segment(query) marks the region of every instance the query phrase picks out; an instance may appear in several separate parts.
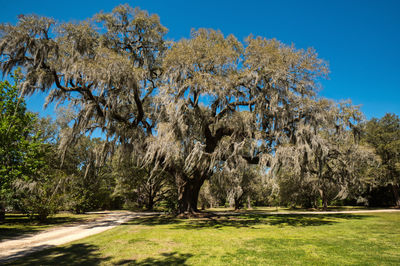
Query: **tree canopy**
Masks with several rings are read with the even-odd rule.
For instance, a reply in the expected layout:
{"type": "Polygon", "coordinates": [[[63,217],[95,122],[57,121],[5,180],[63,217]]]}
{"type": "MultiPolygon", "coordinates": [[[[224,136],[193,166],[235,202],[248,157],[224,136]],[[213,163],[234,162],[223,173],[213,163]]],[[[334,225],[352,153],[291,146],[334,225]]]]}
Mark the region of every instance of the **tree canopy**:
{"type": "Polygon", "coordinates": [[[242,43],[234,35],[224,36],[221,32],[210,29],[193,30],[190,38],[168,43],[164,38],[167,29],[160,24],[159,18],[139,9],[133,9],[127,5],[117,6],[111,13],[100,13],[85,21],[76,23],[57,23],[51,19],[32,15],[22,16],[16,25],[4,24],[0,25],[0,67],[5,75],[21,65],[25,78],[20,85],[22,94],[29,95],[38,90],[48,92],[47,102],[69,103],[77,112],[72,129],[63,131],[60,147],[62,152],[81,134],[101,129],[106,136],[96,161],[99,165],[116,149],[135,157],[137,166],[151,168],[150,176],[164,172],[175,179],[178,197],[178,212],[196,212],[199,192],[205,180],[212,178],[220,170],[232,177],[243,174],[243,169],[248,169],[249,165],[257,165],[265,171],[266,167],[272,168],[271,173],[278,173],[289,157],[295,158],[293,173],[300,175],[317,172],[319,177],[328,178],[321,168],[330,170],[335,163],[338,172],[328,176],[332,179],[340,179],[345,171],[347,176],[354,172],[351,167],[339,166],[349,148],[335,148],[335,144],[359,133],[358,124],[360,117],[358,110],[349,104],[338,104],[318,97],[319,79],[328,75],[328,66],[313,49],[297,49],[273,39],[250,36],[242,43]]]}
{"type": "Polygon", "coordinates": [[[399,194],[400,184],[400,120],[398,116],[394,114],[387,114],[379,120],[375,118],[367,122],[364,137],[365,141],[375,149],[376,153],[380,156],[382,164],[380,168],[381,174],[381,184],[390,185],[395,201],[396,206],[400,207],[400,198],[399,194]]]}

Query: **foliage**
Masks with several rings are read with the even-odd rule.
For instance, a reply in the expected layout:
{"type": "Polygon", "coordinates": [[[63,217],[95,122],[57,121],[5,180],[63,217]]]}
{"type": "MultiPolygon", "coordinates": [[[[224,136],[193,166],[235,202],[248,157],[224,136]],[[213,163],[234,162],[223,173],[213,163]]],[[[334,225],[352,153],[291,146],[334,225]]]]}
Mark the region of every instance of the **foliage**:
{"type": "Polygon", "coordinates": [[[0,120],[1,151],[0,149],[1,161],[1,166],[0,170],[1,180],[1,194],[5,194],[7,190],[11,190],[12,181],[18,178],[32,174],[36,170],[38,166],[34,160],[33,161],[31,150],[35,151],[37,148],[29,141],[32,133],[33,125],[35,118],[34,114],[26,112],[26,109],[24,100],[18,97],[18,90],[16,86],[12,86],[6,81],[0,83],[0,100],[1,107],[0,120]]]}
{"type": "Polygon", "coordinates": [[[279,201],[279,205],[283,206],[308,208],[314,208],[319,207],[319,201],[320,197],[319,193],[315,189],[315,184],[313,184],[312,180],[304,180],[300,178],[296,175],[289,171],[279,173],[279,177],[276,184],[279,188],[279,195],[278,193],[279,201]]]}
{"type": "Polygon", "coordinates": [[[0,53],[4,58],[1,64],[2,72],[7,73],[20,64],[26,70],[26,79],[21,85],[24,95],[39,90],[49,90],[48,100],[62,102],[68,98],[78,111],[72,131],[63,136],[61,146],[66,148],[81,131],[92,132],[96,127],[104,130],[108,141],[104,143],[103,156],[114,149],[117,142],[137,150],[147,150],[146,163],[160,168],[175,177],[178,192],[179,212],[196,211],[198,193],[205,180],[211,177],[215,166],[228,168],[236,162],[266,163],[277,140],[284,134],[292,134],[296,128],[294,121],[303,115],[302,106],[313,100],[317,86],[317,79],[327,73],[327,66],[312,49],[299,50],[276,41],[250,36],[244,45],[233,36],[224,37],[220,32],[201,29],[192,33],[191,39],[178,41],[168,49],[163,39],[166,30],[159,22],[158,17],[125,5],[116,7],[111,13],[100,13],[91,20],[75,24],[67,23],[56,25],[52,19],[33,16],[23,16],[15,27],[5,23],[1,27],[0,53]]]}
{"type": "MultiPolygon", "coordinates": [[[[14,190],[14,183],[18,180],[28,181],[35,176],[44,164],[44,154],[40,138],[34,130],[35,123],[37,116],[27,111],[24,99],[19,97],[19,92],[16,84],[12,85],[7,81],[2,81],[0,84],[0,172],[0,201],[9,203],[15,195],[14,190]]],[[[4,206],[0,206],[0,209],[4,209],[4,206]]]]}
{"type": "Polygon", "coordinates": [[[40,143],[40,147],[42,164],[35,174],[26,179],[17,179],[13,185],[15,193],[13,203],[15,208],[29,215],[31,218],[37,215],[38,219],[42,221],[46,220],[48,216],[57,212],[61,208],[63,197],[62,190],[65,180],[65,174],[60,168],[60,162],[56,146],[58,133],[56,124],[49,118],[40,118],[36,119],[33,129],[37,136],[40,143]]]}
{"type": "Polygon", "coordinates": [[[150,167],[141,167],[137,163],[137,159],[133,158],[129,155],[127,156],[118,152],[117,154],[113,159],[112,172],[113,170],[113,176],[116,181],[114,195],[122,196],[125,200],[125,202],[135,203],[136,206],[131,206],[131,207],[140,209],[144,207],[148,210],[153,210],[154,205],[165,199],[168,194],[170,189],[168,186],[170,182],[170,178],[166,177],[167,174],[160,171],[155,171],[150,167]]]}
{"type": "Polygon", "coordinates": [[[278,140],[285,135],[292,135],[296,129],[295,121],[303,116],[303,106],[313,101],[318,77],[323,76],[327,71],[325,64],[312,50],[299,50],[285,45],[275,40],[248,37],[246,47],[233,36],[224,37],[221,32],[201,29],[192,33],[192,39],[176,42],[166,53],[163,66],[164,73],[160,91],[156,99],[162,107],[157,124],[157,135],[148,138],[147,160],[151,162],[156,161],[176,178],[181,199],[179,212],[196,211],[198,191],[204,182],[215,174],[215,169],[224,169],[229,172],[239,168],[242,172],[247,164],[258,164],[263,168],[270,163],[271,155],[278,140]]]}
{"type": "Polygon", "coordinates": [[[361,146],[352,138],[360,136],[359,122],[362,116],[357,108],[347,102],[337,103],[317,97],[320,79],[328,75],[328,66],[313,49],[305,50],[286,45],[274,39],[250,36],[242,43],[234,35],[225,36],[219,31],[203,29],[193,30],[190,38],[168,43],[164,39],[167,29],[160,24],[159,18],[139,9],[133,9],[127,5],[119,5],[109,13],[100,13],[85,21],[76,23],[57,23],[49,18],[34,16],[21,16],[16,25],[0,24],[0,68],[5,75],[19,66],[23,67],[25,78],[20,85],[23,96],[44,90],[48,93],[47,102],[70,103],[76,113],[60,131],[59,146],[71,181],[68,189],[69,201],[78,212],[99,205],[97,192],[114,181],[98,181],[114,179],[109,161],[118,150],[123,151],[126,164],[117,167],[119,172],[117,194],[128,196],[126,189],[130,189],[131,200],[142,201],[143,194],[149,208],[168,191],[171,206],[176,205],[178,213],[196,212],[200,190],[206,180],[213,184],[213,178],[223,175],[229,196],[240,206],[244,197],[253,193],[251,187],[258,182],[250,169],[269,173],[277,179],[288,178],[293,180],[277,180],[276,184],[285,184],[295,187],[300,181],[303,194],[310,190],[312,196],[318,193],[325,207],[332,198],[358,197],[365,189],[365,184],[374,182],[369,170],[375,168],[377,160],[368,147],[361,146]],[[86,135],[92,133],[100,128],[105,140],[94,144],[85,144],[86,135]],[[66,149],[78,145],[72,153],[66,149]],[[171,186],[175,186],[175,192],[170,191],[171,186]],[[79,156],[70,156],[81,151],[79,156]]]}
{"type": "Polygon", "coordinates": [[[64,189],[64,206],[67,210],[71,210],[75,213],[83,213],[91,210],[112,208],[114,204],[112,197],[115,185],[115,182],[111,175],[111,169],[110,165],[96,165],[96,149],[102,148],[102,141],[97,138],[91,139],[85,136],[80,136],[65,154],[64,161],[61,169],[66,173],[64,189]]]}
{"type": "Polygon", "coordinates": [[[72,118],[67,118],[60,133],[59,145],[62,152],[63,161],[70,165],[64,167],[71,182],[67,190],[70,203],[74,201],[77,205],[73,208],[82,210],[95,207],[87,205],[95,198],[99,184],[97,178],[100,166],[119,143],[140,150],[144,144],[143,137],[153,134],[155,107],[152,100],[160,73],[160,59],[166,47],[163,37],[167,30],[160,24],[158,16],[124,5],[115,8],[112,13],[99,13],[88,21],[77,23],[57,23],[52,19],[35,16],[21,16],[16,26],[5,24],[0,25],[0,54],[2,58],[0,65],[3,73],[7,74],[19,65],[23,67],[25,79],[20,85],[23,94],[28,95],[38,90],[48,91],[48,102],[57,101],[60,105],[68,100],[76,112],[72,118]],[[78,142],[82,133],[92,133],[97,127],[105,133],[107,141],[103,142],[96,150],[91,152],[79,162],[68,156],[66,149],[78,142]],[[82,167],[89,171],[82,177],[82,167]],[[68,123],[72,123],[72,128],[67,127],[68,123]],[[135,141],[135,146],[129,145],[135,141]]]}
{"type": "MultiPolygon", "coordinates": [[[[210,202],[214,202],[213,206],[224,202],[229,203],[229,207],[233,207],[237,210],[243,207],[245,200],[248,201],[247,207],[251,208],[251,200],[256,200],[257,192],[261,192],[263,187],[262,176],[259,169],[253,165],[241,165],[229,171],[225,169],[218,172],[211,178],[209,192],[211,195],[208,197],[210,202]]],[[[261,197],[265,197],[268,195],[261,195],[261,197]]]]}
{"type": "Polygon", "coordinates": [[[220,206],[228,206],[237,209],[241,209],[246,202],[246,208],[252,208],[252,206],[278,206],[278,202],[275,202],[274,199],[276,192],[275,184],[266,178],[266,174],[253,165],[249,165],[243,170],[239,167],[232,172],[220,171],[216,172],[214,176],[210,180],[206,180],[200,191],[199,200],[199,205],[203,208],[214,208],[220,206]]]}
{"type": "Polygon", "coordinates": [[[211,208],[218,207],[219,205],[218,198],[217,196],[219,195],[214,195],[211,190],[211,186],[209,182],[207,181],[206,180],[204,184],[201,188],[199,194],[199,205],[200,205],[202,210],[206,209],[207,208],[211,208]]]}
{"type": "Polygon", "coordinates": [[[37,218],[41,221],[47,220],[48,216],[54,214],[60,210],[61,202],[61,196],[58,190],[60,184],[60,180],[55,178],[55,176],[51,175],[46,175],[41,173],[39,178],[35,180],[24,181],[22,180],[17,180],[14,185],[16,189],[14,206],[19,210],[26,214],[28,214],[31,219],[37,215],[37,218]]]}
{"type": "Polygon", "coordinates": [[[366,123],[365,132],[363,139],[366,143],[373,147],[380,158],[382,164],[379,169],[380,173],[380,186],[390,186],[394,197],[396,206],[400,207],[400,195],[399,197],[400,189],[400,120],[398,116],[394,114],[387,114],[380,119],[373,118],[366,123]]]}
{"type": "MultiPolygon", "coordinates": [[[[289,185],[289,187],[298,186],[299,190],[300,201],[308,207],[315,206],[315,193],[319,195],[325,209],[334,198],[359,197],[368,185],[374,182],[374,177],[367,173],[369,169],[377,167],[378,161],[372,150],[358,144],[358,137],[361,131],[359,123],[361,119],[359,110],[345,102],[338,105],[325,100],[307,107],[317,112],[316,120],[308,123],[301,122],[298,126],[300,130],[290,139],[282,139],[281,144],[277,146],[276,156],[270,173],[273,178],[277,178],[279,183],[284,186],[289,185]],[[311,198],[301,198],[308,193],[311,198]],[[293,179],[287,181],[281,179],[293,179]]],[[[288,189],[283,187],[282,191],[288,189]]]]}
{"type": "MultiPolygon", "coordinates": [[[[23,95],[27,95],[39,90],[48,91],[48,102],[56,101],[62,103],[68,100],[78,110],[72,131],[65,134],[60,145],[65,149],[81,131],[93,132],[97,127],[104,131],[111,143],[122,142],[131,142],[143,135],[142,128],[149,135],[153,127],[152,114],[147,111],[153,109],[151,101],[159,71],[159,58],[165,49],[163,37],[167,30],[159,23],[159,18],[155,15],[149,16],[147,12],[121,5],[115,8],[112,13],[99,13],[89,20],[77,23],[64,23],[56,24],[54,20],[33,15],[29,16],[21,16],[16,26],[5,24],[0,25],[0,53],[3,57],[1,64],[2,71],[7,74],[16,66],[22,66],[26,72],[26,79],[21,85],[23,95]]],[[[113,146],[105,145],[105,149],[113,146]]]]}

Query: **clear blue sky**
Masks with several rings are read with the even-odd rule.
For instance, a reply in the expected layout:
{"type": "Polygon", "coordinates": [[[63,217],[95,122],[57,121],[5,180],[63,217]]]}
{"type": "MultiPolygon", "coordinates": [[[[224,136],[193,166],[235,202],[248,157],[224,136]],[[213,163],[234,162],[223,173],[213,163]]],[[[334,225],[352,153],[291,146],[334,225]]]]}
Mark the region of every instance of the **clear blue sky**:
{"type": "MultiPolygon", "coordinates": [[[[382,0],[312,1],[302,0],[294,1],[282,0],[212,1],[143,0],[133,1],[78,1],[74,0],[66,1],[0,0],[2,9],[0,21],[15,23],[18,14],[35,14],[52,17],[60,21],[81,20],[91,16],[101,10],[108,12],[115,6],[122,3],[127,3],[134,7],[138,6],[160,16],[161,23],[169,29],[168,38],[176,40],[189,36],[191,28],[201,27],[219,29],[225,34],[233,34],[242,40],[250,34],[278,39],[287,44],[294,43],[297,48],[314,47],[321,58],[329,62],[331,72],[329,80],[322,81],[322,96],[338,100],[351,99],[354,104],[362,105],[362,109],[368,118],[382,116],[388,112],[400,114],[400,0],[382,0]]],[[[42,114],[52,113],[52,109],[42,112],[43,95],[37,95],[28,100],[28,108],[42,114]]]]}

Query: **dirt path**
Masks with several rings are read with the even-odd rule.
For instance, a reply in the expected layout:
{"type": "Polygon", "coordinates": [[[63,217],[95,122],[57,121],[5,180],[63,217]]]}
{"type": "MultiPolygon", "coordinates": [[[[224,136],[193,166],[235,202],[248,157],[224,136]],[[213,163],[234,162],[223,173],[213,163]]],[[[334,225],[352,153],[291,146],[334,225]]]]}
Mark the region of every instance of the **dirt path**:
{"type": "Polygon", "coordinates": [[[52,228],[31,236],[29,236],[13,240],[7,240],[0,243],[0,263],[15,259],[37,251],[63,244],[103,232],[134,218],[148,215],[152,215],[155,213],[143,213],[123,211],[116,212],[101,212],[106,216],[84,224],[78,225],[75,224],[57,227],[52,228]]]}

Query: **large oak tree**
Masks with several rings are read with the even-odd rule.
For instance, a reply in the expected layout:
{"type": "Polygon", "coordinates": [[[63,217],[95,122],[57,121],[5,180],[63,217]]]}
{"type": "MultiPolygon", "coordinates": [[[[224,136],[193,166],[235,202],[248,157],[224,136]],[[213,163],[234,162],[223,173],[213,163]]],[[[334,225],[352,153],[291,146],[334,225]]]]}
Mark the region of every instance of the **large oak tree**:
{"type": "Polygon", "coordinates": [[[312,119],[313,111],[310,106],[316,99],[317,78],[327,73],[327,68],[324,62],[318,58],[313,50],[298,50],[291,46],[287,46],[275,40],[249,37],[244,45],[231,35],[226,37],[218,31],[201,29],[192,33],[192,37],[175,43],[166,53],[163,63],[163,75],[159,93],[155,99],[162,108],[158,117],[157,134],[148,139],[147,161],[157,161],[167,172],[176,177],[179,193],[179,212],[197,212],[197,201],[200,188],[206,179],[210,178],[219,168],[234,172],[246,168],[246,164],[260,164],[267,167],[275,148],[281,138],[294,138],[298,123],[307,123],[307,119],[312,119]]]}

